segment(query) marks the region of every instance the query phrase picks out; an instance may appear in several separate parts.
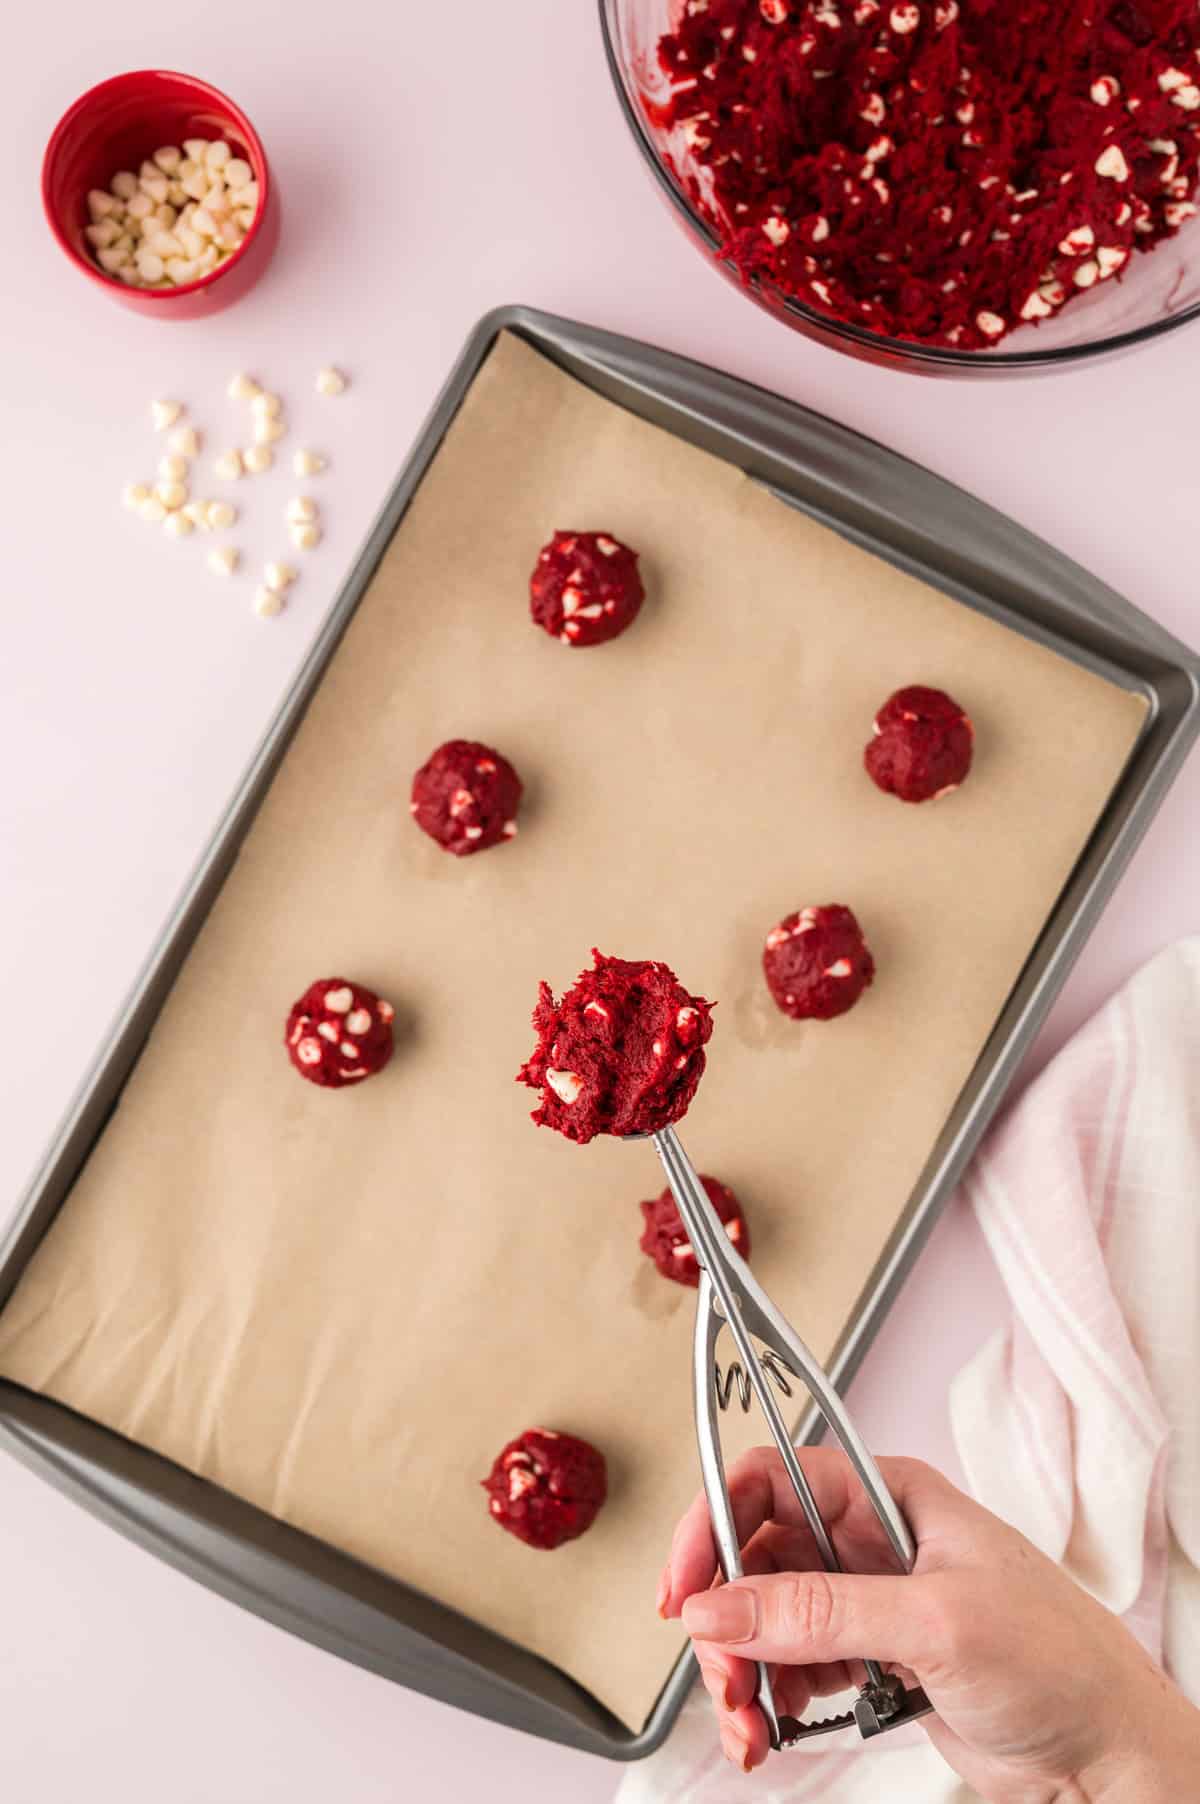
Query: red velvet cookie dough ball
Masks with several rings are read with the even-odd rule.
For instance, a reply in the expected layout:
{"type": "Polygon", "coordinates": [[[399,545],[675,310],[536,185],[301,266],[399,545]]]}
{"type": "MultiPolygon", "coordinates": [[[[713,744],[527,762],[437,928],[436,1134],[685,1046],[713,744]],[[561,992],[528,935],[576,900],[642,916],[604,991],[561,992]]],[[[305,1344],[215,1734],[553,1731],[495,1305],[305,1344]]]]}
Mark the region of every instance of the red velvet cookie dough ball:
{"type": "Polygon", "coordinates": [[[959,704],[941,690],[912,685],[896,692],[884,704],[875,717],[874,736],[864,750],[864,767],[880,789],[910,803],[935,800],[953,791],[964,781],[971,767],[974,735],[971,721],[959,704]]]}
{"type": "Polygon", "coordinates": [[[585,971],[559,1003],[543,981],[533,1019],[538,1045],[517,1079],[543,1095],[532,1119],[584,1144],[601,1132],[620,1136],[657,1131],[682,1117],[692,1099],[706,1064],[703,1048],[712,1033],[711,1004],[688,993],[664,963],[608,958],[596,951],[593,970],[585,971]]]}
{"type": "Polygon", "coordinates": [[[557,532],[540,554],[530,582],[532,616],[536,624],[563,643],[581,648],[614,639],[634,621],[644,601],[644,588],[639,574],[637,553],[605,533],[557,532]]]}
{"type": "Polygon", "coordinates": [[[394,1008],[371,990],[338,977],[315,981],[292,1007],[287,1020],[285,1042],[292,1065],[306,1080],[321,1087],[338,1088],[358,1083],[382,1070],[392,1056],[394,1008]]]}
{"type": "Polygon", "coordinates": [[[842,905],[809,907],[788,916],[767,935],[762,964],[770,992],[780,1010],[794,1019],[831,1019],[850,1011],[873,980],[876,967],[853,911],[842,905]]]}
{"type": "Polygon", "coordinates": [[[483,1487],[489,1495],[488,1511],[502,1527],[531,1547],[550,1551],[583,1534],[592,1525],[607,1495],[606,1463],[602,1454],[583,1439],[543,1429],[529,1429],[508,1444],[497,1457],[483,1487]]]}
{"type": "Polygon", "coordinates": [[[474,854],[513,838],[518,831],[516,819],[523,787],[514,767],[496,750],[477,742],[454,740],[441,744],[413,778],[410,808],[417,825],[445,850],[459,857],[474,854]]]}
{"type": "MultiPolygon", "coordinates": [[[[669,1186],[656,1199],[640,1202],[645,1226],[638,1246],[651,1258],[662,1275],[678,1283],[698,1287],[700,1268],[669,1186]]],[[[712,1177],[702,1175],[701,1182],[733,1245],[743,1258],[749,1259],[750,1249],[749,1229],[737,1198],[731,1190],[712,1177]]]]}

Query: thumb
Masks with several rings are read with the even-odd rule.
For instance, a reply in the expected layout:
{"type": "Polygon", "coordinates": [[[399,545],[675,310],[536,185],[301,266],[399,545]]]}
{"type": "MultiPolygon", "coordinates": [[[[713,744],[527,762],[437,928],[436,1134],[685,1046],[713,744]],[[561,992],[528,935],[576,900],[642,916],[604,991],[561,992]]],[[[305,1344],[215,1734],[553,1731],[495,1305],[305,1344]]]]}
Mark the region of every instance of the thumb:
{"type": "Polygon", "coordinates": [[[695,1594],[683,1604],[683,1623],[691,1637],[733,1647],[744,1658],[799,1665],[867,1657],[900,1663],[914,1669],[930,1665],[932,1616],[923,1579],[910,1577],[874,1576],[809,1571],[780,1573],[736,1580],[719,1588],[695,1594]]]}

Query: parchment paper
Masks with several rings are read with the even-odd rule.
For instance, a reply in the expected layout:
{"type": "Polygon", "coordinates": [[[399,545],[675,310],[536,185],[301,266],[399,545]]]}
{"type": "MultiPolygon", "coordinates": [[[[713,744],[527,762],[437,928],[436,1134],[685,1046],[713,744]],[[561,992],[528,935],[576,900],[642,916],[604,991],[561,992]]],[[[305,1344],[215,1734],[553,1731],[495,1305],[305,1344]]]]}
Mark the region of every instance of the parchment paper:
{"type": "Polygon", "coordinates": [[[529,1124],[533,1096],[515,1085],[539,977],[569,984],[591,950],[667,959],[688,985],[719,1001],[709,1067],[684,1134],[697,1165],[735,1186],[752,1222],[756,1269],[821,1357],[827,1356],[1143,724],[1142,702],[849,546],[720,463],[593,395],[516,340],[504,339],[485,366],[354,621],[106,1132],[0,1321],[0,1369],[455,1607],[561,1666],[634,1729],[642,1724],[681,1644],[651,1601],[672,1524],[698,1483],[687,1388],[692,1293],[663,1281],[637,1250],[638,1200],[662,1188],[651,1148],[600,1142],[583,1150],[529,1124]],[[478,1483],[504,1440],[534,1423],[582,1433],[609,1456],[612,1498],[589,1535],[552,1555],[528,1550],[490,1522],[478,1483]],[[637,625],[609,648],[571,651],[528,624],[526,581],[538,547],[558,526],[609,530],[642,550],[650,599],[637,625]],[[858,910],[879,964],[877,984],[854,1013],[834,1024],[789,1024],[769,1002],[759,967],[763,935],[790,908],[837,900],[858,910]],[[435,744],[457,734],[494,742],[516,761],[530,791],[513,845],[458,862],[425,841],[407,816],[408,779],[435,744]],[[910,680],[945,686],[968,706],[979,729],[976,772],[953,799],[915,810],[877,793],[859,755],[878,703],[910,680]],[[291,1071],[280,1041],[287,1007],[316,975],[359,977],[398,1006],[399,1050],[386,1075],[340,1094],[309,1087],[291,1071]]]}

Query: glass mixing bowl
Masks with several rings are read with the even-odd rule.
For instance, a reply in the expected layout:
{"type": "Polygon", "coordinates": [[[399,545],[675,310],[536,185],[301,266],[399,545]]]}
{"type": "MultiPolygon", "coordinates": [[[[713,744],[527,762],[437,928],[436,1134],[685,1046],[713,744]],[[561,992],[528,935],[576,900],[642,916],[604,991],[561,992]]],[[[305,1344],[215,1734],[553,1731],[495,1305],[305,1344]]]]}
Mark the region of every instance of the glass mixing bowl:
{"type": "Polygon", "coordinates": [[[888,366],[932,374],[1006,374],[1069,368],[1152,340],[1200,316],[1200,217],[1151,252],[1133,256],[1121,276],[1074,298],[1052,319],[1019,327],[992,350],[957,350],[890,338],[855,325],[842,323],[758,280],[747,285],[721,257],[719,232],[685,189],[680,172],[703,179],[679,132],[662,125],[663,107],[670,90],[656,58],[657,39],[672,26],[683,0],[599,0],[600,18],[609,65],[621,106],[634,138],[657,185],[702,251],[746,294],[793,329],[844,352],[888,366]]]}

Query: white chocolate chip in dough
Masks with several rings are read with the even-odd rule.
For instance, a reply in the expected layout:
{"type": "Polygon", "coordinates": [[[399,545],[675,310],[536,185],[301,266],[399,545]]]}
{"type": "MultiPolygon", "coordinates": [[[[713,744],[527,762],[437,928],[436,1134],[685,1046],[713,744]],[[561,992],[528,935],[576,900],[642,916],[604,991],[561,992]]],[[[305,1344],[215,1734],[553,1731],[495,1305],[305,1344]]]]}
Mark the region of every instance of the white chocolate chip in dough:
{"type": "Polygon", "coordinates": [[[352,1009],[354,1001],[353,992],[349,986],[343,986],[338,988],[327,990],[324,995],[324,1006],[332,1013],[345,1014],[352,1009]]]}
{"type": "Polygon", "coordinates": [[[825,969],[823,974],[828,977],[843,979],[852,975],[853,968],[850,960],[843,957],[825,969]]]}
{"type": "Polygon", "coordinates": [[[346,1018],[346,1027],[349,1032],[362,1036],[368,1032],[372,1023],[371,1013],[365,1008],[359,1008],[348,1014],[346,1018]]]}
{"type": "Polygon", "coordinates": [[[238,564],[241,553],[235,548],[228,545],[212,548],[207,557],[208,568],[216,574],[224,576],[232,576],[238,564]]]}
{"type": "Polygon", "coordinates": [[[318,372],[315,382],[317,393],[328,396],[335,396],[341,394],[347,386],[347,381],[344,375],[333,366],[325,366],[318,372]]]}
{"type": "Polygon", "coordinates": [[[678,1030],[685,1030],[694,1019],[698,1019],[699,1012],[695,1007],[685,1006],[678,1011],[676,1024],[678,1030]]]}
{"type": "Polygon", "coordinates": [[[987,309],[977,314],[975,323],[979,331],[987,337],[998,337],[1005,331],[1005,324],[1004,319],[987,309]]]}
{"type": "Polygon", "coordinates": [[[502,836],[510,839],[516,837],[518,833],[518,823],[514,820],[509,820],[504,823],[502,829],[502,836]]]}
{"type": "Polygon", "coordinates": [[[1119,182],[1123,182],[1129,179],[1130,172],[1126,157],[1118,144],[1110,144],[1098,156],[1094,165],[1095,171],[1099,176],[1119,182]]]}
{"type": "Polygon", "coordinates": [[[320,1063],[322,1056],[322,1049],[316,1038],[306,1037],[299,1042],[296,1048],[297,1056],[301,1063],[308,1065],[314,1065],[320,1063]]]}
{"type": "Polygon", "coordinates": [[[545,1075],[546,1084],[559,1098],[564,1104],[571,1105],[577,1101],[583,1090],[583,1079],[575,1072],[547,1068],[545,1075]]]}
{"type": "Polygon", "coordinates": [[[395,1008],[387,1001],[379,998],[378,1003],[378,1011],[380,1019],[386,1024],[390,1023],[394,1020],[395,1014],[395,1008]]]}
{"type": "Polygon", "coordinates": [[[915,31],[920,23],[920,8],[916,3],[894,5],[889,16],[889,23],[892,31],[898,35],[908,35],[915,31]]]}
{"type": "Polygon", "coordinates": [[[152,424],[155,431],[165,431],[176,423],[183,411],[182,403],[171,400],[156,400],[151,403],[151,414],[152,424]]]}

